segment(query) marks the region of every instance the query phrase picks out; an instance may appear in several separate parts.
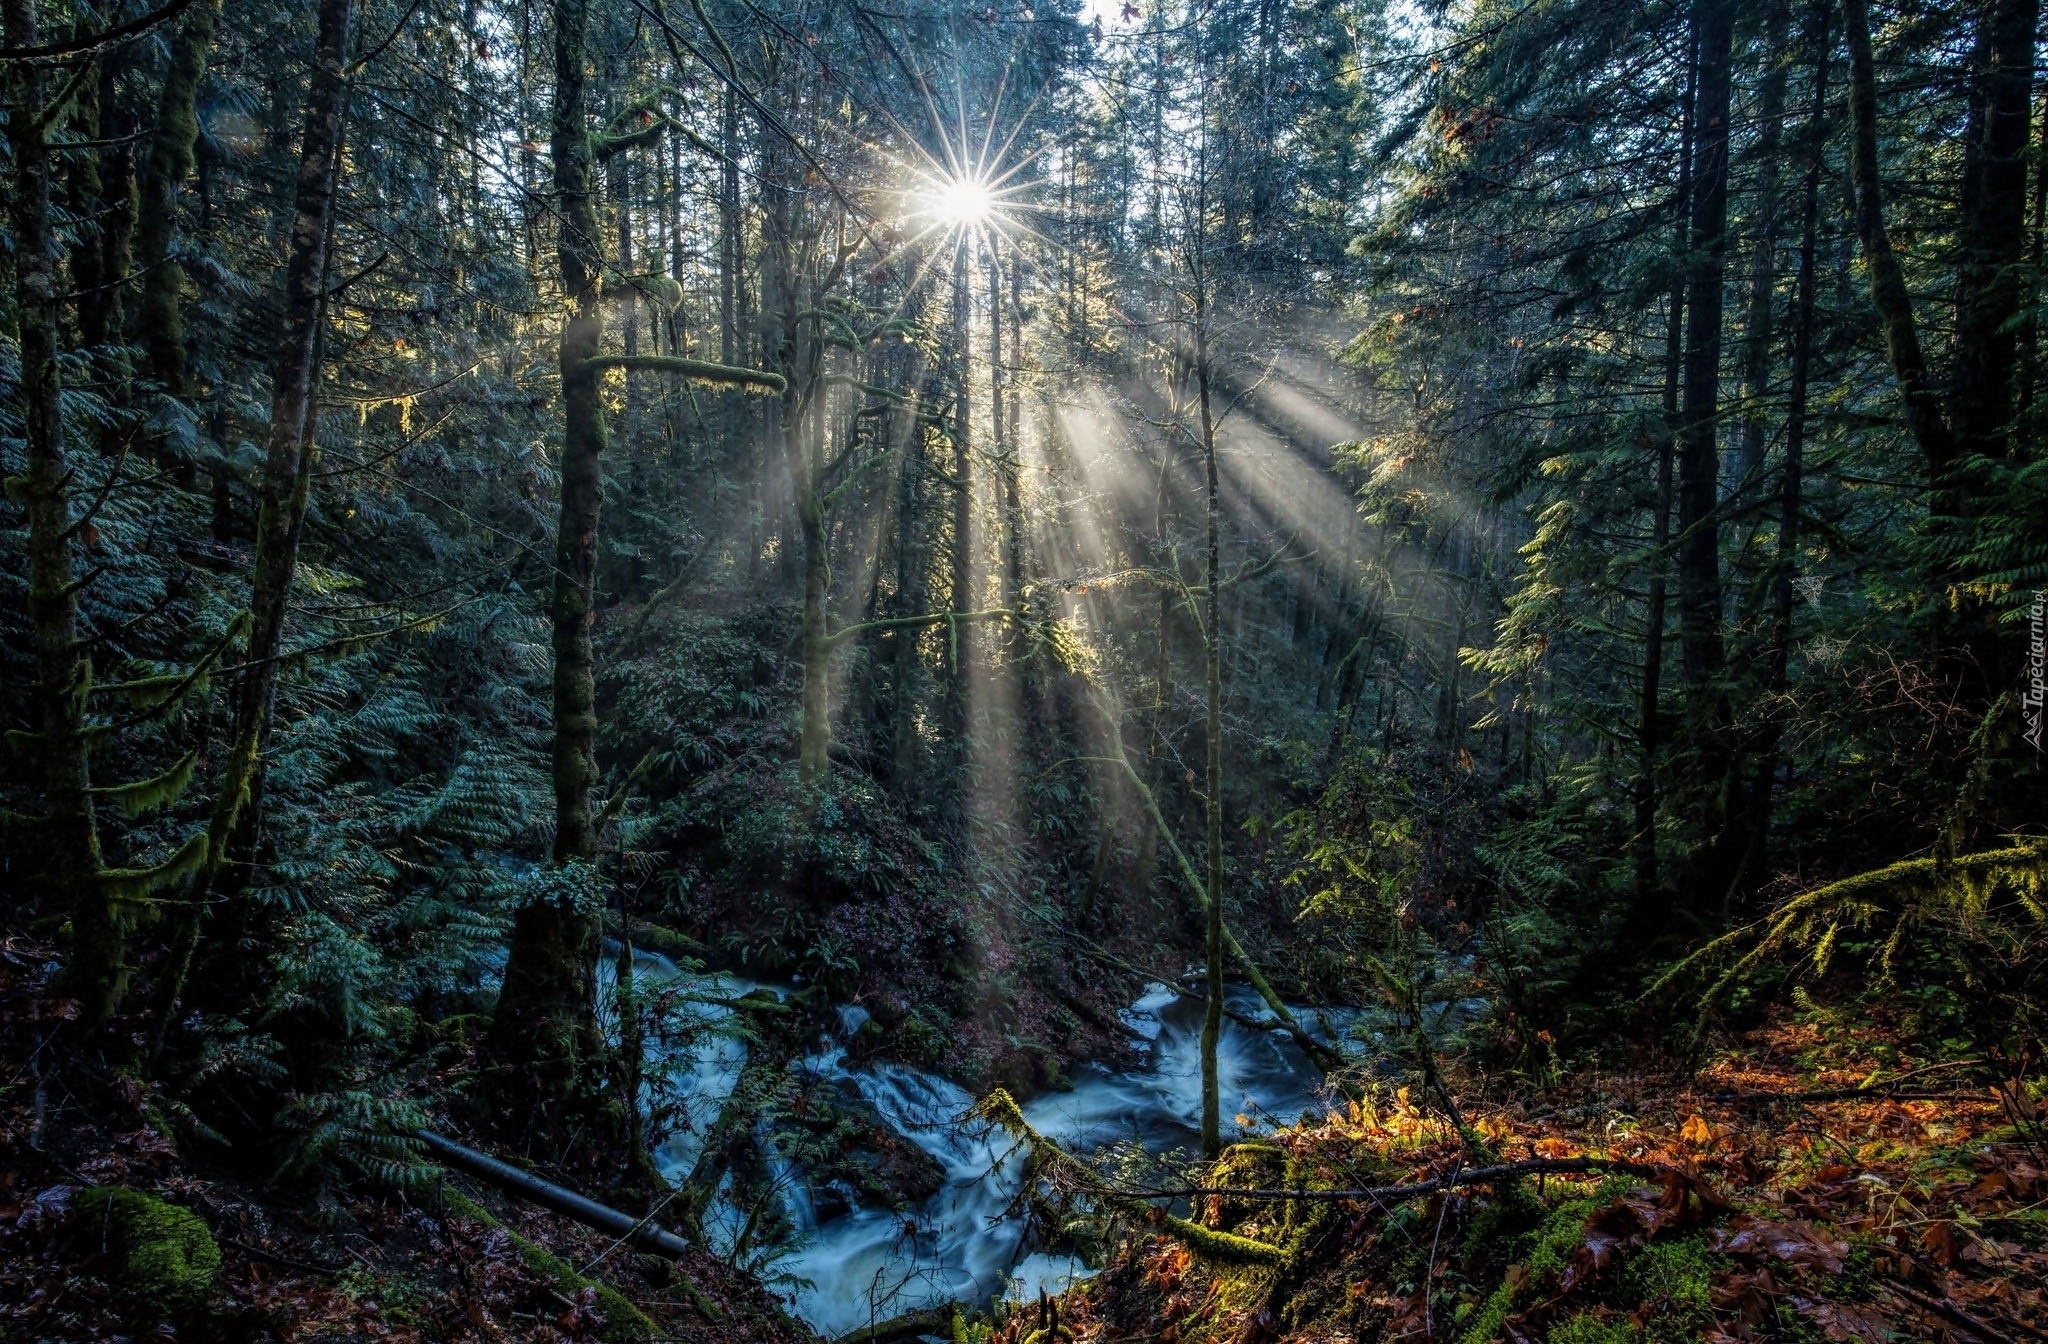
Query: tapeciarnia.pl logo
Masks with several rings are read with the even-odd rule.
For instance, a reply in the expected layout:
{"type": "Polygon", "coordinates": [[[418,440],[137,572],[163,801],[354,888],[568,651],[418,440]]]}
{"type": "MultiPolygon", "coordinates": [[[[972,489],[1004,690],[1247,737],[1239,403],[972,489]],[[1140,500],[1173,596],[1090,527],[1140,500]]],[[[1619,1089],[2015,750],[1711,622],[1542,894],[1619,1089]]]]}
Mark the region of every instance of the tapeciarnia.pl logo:
{"type": "Polygon", "coordinates": [[[2048,637],[2048,630],[2044,630],[2044,622],[2048,622],[2048,588],[2035,591],[2031,617],[2027,686],[2021,702],[2026,723],[2025,739],[2039,752],[2043,746],[2044,691],[2048,691],[2048,637]]]}

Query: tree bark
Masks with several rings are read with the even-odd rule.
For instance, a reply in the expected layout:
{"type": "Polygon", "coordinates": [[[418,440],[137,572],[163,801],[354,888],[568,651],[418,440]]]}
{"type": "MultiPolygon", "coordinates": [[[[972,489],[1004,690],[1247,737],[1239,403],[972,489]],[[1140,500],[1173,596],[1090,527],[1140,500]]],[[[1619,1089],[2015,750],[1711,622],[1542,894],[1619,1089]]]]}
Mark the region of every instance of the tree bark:
{"type": "Polygon", "coordinates": [[[1778,195],[1787,77],[1787,63],[1779,54],[1784,47],[1787,17],[1785,0],[1772,0],[1766,19],[1762,50],[1769,64],[1758,96],[1756,159],[1760,169],[1755,189],[1756,235],[1752,247],[1746,319],[1744,323],[1740,437],[1731,488],[1739,489],[1749,484],[1761,470],[1765,454],[1768,420],[1764,405],[1771,377],[1775,324],[1776,255],[1780,214],[1778,195]]]}
{"type": "MultiPolygon", "coordinates": [[[[920,403],[909,411],[909,436],[898,486],[895,614],[901,618],[920,618],[926,614],[928,557],[921,539],[927,534],[923,519],[927,423],[923,409],[924,379],[921,371],[916,383],[920,403]]],[[[890,716],[891,752],[891,793],[901,801],[910,798],[918,777],[920,739],[917,724],[921,666],[917,653],[919,637],[913,626],[895,631],[890,716]]]]}
{"type": "MultiPolygon", "coordinates": [[[[70,478],[57,359],[60,347],[56,245],[50,222],[50,162],[41,115],[44,92],[41,66],[23,61],[5,68],[12,170],[9,197],[26,471],[18,487],[27,516],[30,577],[28,598],[36,662],[36,705],[47,812],[38,825],[44,898],[71,917],[72,932],[60,988],[80,1002],[82,1019],[95,1026],[113,1015],[124,976],[120,914],[99,881],[100,854],[92,803],[84,715],[93,673],[78,636],[78,581],[74,567],[70,478]]],[[[6,47],[23,48],[38,44],[34,0],[6,0],[0,9],[6,47]]]]}
{"type": "MultiPolygon", "coordinates": [[[[560,338],[558,356],[564,403],[562,477],[552,602],[554,739],[551,764],[557,820],[552,856],[558,865],[580,864],[595,856],[589,793],[595,778],[596,707],[592,628],[605,431],[599,372],[590,365],[602,338],[599,232],[591,191],[591,159],[584,84],[588,0],[556,0],[551,156],[558,223],[556,251],[563,292],[574,307],[560,338]]],[[[565,1105],[587,1085],[597,1046],[594,1013],[595,920],[572,893],[528,902],[518,910],[489,1043],[496,1066],[493,1090],[508,1103],[499,1121],[530,1139],[557,1131],[570,1119],[565,1105]]]]}
{"type": "MultiPolygon", "coordinates": [[[[1678,179],[1673,204],[1672,280],[1667,296],[1664,390],[1664,431],[1658,438],[1657,474],[1653,508],[1651,565],[1646,603],[1644,660],[1640,686],[1637,739],[1639,762],[1633,793],[1634,827],[1632,850],[1635,888],[1639,911],[1646,912],[1660,881],[1656,829],[1660,793],[1658,775],[1662,745],[1661,689],[1665,651],[1669,533],[1673,488],[1675,446],[1680,433],[1679,382],[1682,370],[1686,265],[1689,238],[1697,68],[1696,46],[1689,44],[1681,117],[1678,179]]],[[[1524,753],[1524,776],[1529,774],[1529,753],[1524,753]]]]}
{"type": "Polygon", "coordinates": [[[1195,284],[1195,321],[1196,369],[1205,475],[1206,566],[1205,619],[1205,810],[1207,907],[1205,936],[1207,1000],[1201,1042],[1203,1092],[1202,1141],[1205,1156],[1213,1158],[1221,1153],[1219,1068],[1217,1054],[1222,1026],[1224,945],[1222,823],[1222,742],[1220,580],[1220,500],[1208,346],[1206,277],[1198,272],[1195,284]]]}
{"type": "MultiPolygon", "coordinates": [[[[972,610],[972,494],[971,299],[968,239],[964,236],[957,241],[953,282],[953,312],[954,344],[957,358],[952,451],[952,532],[950,562],[950,610],[972,610]]],[[[969,726],[968,670],[972,663],[970,628],[956,625],[948,629],[949,677],[947,700],[948,722],[964,774],[969,726]]]]}
{"type": "Polygon", "coordinates": [[[1867,0],[1842,0],[1850,68],[1849,106],[1852,126],[1850,172],[1855,194],[1857,225],[1865,256],[1872,301],[1877,311],[1908,425],[1936,482],[1946,478],[1956,454],[1940,397],[1927,368],[1909,292],[1885,222],[1878,149],[1875,71],[1867,0]]]}
{"type": "Polygon", "coordinates": [[[235,690],[233,730],[208,830],[208,857],[195,891],[196,899],[174,938],[160,1011],[158,1044],[177,1009],[203,925],[205,903],[222,881],[228,865],[252,849],[254,819],[291,588],[310,485],[311,440],[317,408],[315,389],[333,204],[338,178],[347,86],[344,74],[352,0],[321,0],[313,77],[308,94],[286,270],[284,316],[272,371],[272,402],[260,488],[261,496],[251,580],[250,631],[242,660],[247,669],[235,690]]]}
{"type": "Polygon", "coordinates": [[[125,298],[132,282],[134,236],[139,208],[134,149],[129,140],[137,120],[119,97],[116,76],[121,60],[111,53],[103,59],[100,100],[100,135],[110,141],[98,174],[102,189],[101,218],[97,239],[101,254],[97,268],[104,287],[85,301],[86,313],[81,326],[103,341],[115,339],[124,331],[125,298]]]}
{"type": "MultiPolygon", "coordinates": [[[[2003,457],[2013,415],[2018,352],[2016,323],[2024,293],[2019,270],[2025,255],[2029,121],[2039,0],[1993,0],[1979,14],[1973,58],[1975,68],[1958,217],[1961,249],[1957,279],[1955,360],[1949,404],[1956,452],[1961,456],[2003,457]]],[[[1967,478],[1943,482],[1955,495],[1945,504],[1968,509],[1967,478]]]]}
{"type": "MultiPolygon", "coordinates": [[[[108,292],[97,220],[104,199],[100,154],[73,150],[67,159],[66,202],[69,213],[77,222],[69,251],[70,287],[74,297],[78,345],[88,350],[103,344],[107,336],[101,297],[108,292]]],[[[100,139],[103,117],[101,100],[112,88],[112,82],[103,74],[85,82],[74,96],[68,118],[73,134],[87,142],[100,139]]],[[[111,69],[116,61],[113,52],[100,57],[103,68],[111,69]]]]}
{"type": "Polygon", "coordinates": [[[1695,123],[1694,188],[1690,205],[1685,351],[1679,457],[1677,572],[1683,673],[1689,686],[1703,690],[1709,736],[1718,735],[1725,695],[1714,687],[1724,663],[1719,562],[1718,487],[1719,378],[1723,331],[1723,285],[1727,245],[1729,126],[1732,80],[1732,42],[1736,0],[1695,0],[1692,20],[1697,47],[1698,77],[1695,123]]]}
{"type": "Polygon", "coordinates": [[[1778,755],[1787,716],[1782,702],[1787,688],[1793,629],[1794,589],[1801,525],[1803,462],[1813,350],[1819,190],[1827,131],[1827,88],[1830,62],[1830,5],[1816,4],[1810,43],[1814,52],[1813,99],[1807,122],[1808,160],[1801,196],[1800,243],[1794,301],[1791,371],[1772,596],[1772,629],[1764,722],[1756,748],[1756,765],[1750,800],[1750,827],[1760,853],[1767,840],[1778,755]]]}
{"type": "Polygon", "coordinates": [[[150,374],[171,396],[185,395],[185,353],[181,311],[185,286],[185,272],[174,256],[178,191],[193,169],[198,132],[196,98],[213,42],[220,12],[220,0],[200,0],[183,17],[174,30],[156,127],[141,183],[136,251],[141,283],[137,315],[139,343],[145,348],[150,374]]]}

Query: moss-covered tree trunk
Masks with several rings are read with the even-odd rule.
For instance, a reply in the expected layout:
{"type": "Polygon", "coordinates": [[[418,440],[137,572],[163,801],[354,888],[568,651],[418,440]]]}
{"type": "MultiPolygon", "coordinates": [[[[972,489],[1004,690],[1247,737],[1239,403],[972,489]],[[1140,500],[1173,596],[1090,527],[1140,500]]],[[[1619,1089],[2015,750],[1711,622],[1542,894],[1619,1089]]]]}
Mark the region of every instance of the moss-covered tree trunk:
{"type": "Polygon", "coordinates": [[[181,311],[186,274],[174,256],[178,193],[194,167],[198,131],[196,100],[214,38],[221,7],[220,0],[201,0],[185,13],[173,31],[157,121],[139,187],[139,209],[135,260],[140,273],[135,336],[145,351],[151,376],[172,396],[185,394],[185,346],[181,311]]]}
{"type": "MultiPolygon", "coordinates": [[[[969,262],[970,237],[963,233],[956,246],[953,282],[952,357],[955,361],[952,472],[952,490],[949,610],[971,610],[973,494],[972,453],[971,339],[972,305],[969,262]]],[[[972,666],[971,627],[956,623],[948,630],[949,674],[946,701],[946,725],[957,756],[960,776],[956,783],[964,783],[969,731],[968,669],[972,666]]]]}
{"type": "MultiPolygon", "coordinates": [[[[50,171],[43,117],[44,83],[39,65],[21,62],[6,67],[8,133],[13,167],[8,191],[20,364],[19,391],[25,449],[25,475],[11,486],[27,513],[30,580],[28,597],[37,669],[36,710],[47,812],[38,829],[46,899],[70,915],[71,935],[62,982],[88,1022],[102,1022],[113,1013],[122,985],[122,947],[117,912],[99,880],[99,851],[89,786],[88,749],[83,727],[92,670],[77,635],[78,580],[72,563],[74,534],[59,374],[58,267],[50,220],[50,171]]],[[[7,47],[36,45],[35,0],[6,0],[0,11],[7,47]]]]}
{"type": "Polygon", "coordinates": [[[803,549],[802,643],[804,664],[798,776],[803,783],[817,783],[828,774],[831,736],[831,715],[827,621],[830,583],[827,520],[817,483],[818,460],[803,425],[791,431],[793,472],[797,495],[797,510],[803,549]]]}
{"type": "MultiPolygon", "coordinates": [[[[924,514],[928,421],[924,408],[927,387],[921,362],[915,383],[920,401],[907,412],[909,436],[898,486],[896,533],[896,589],[894,613],[898,618],[921,618],[928,607],[928,560],[924,514]]],[[[918,654],[920,635],[917,627],[898,628],[893,634],[890,724],[891,752],[890,789],[900,801],[911,797],[919,775],[921,739],[918,712],[923,670],[918,654]]]]}
{"type": "Polygon", "coordinates": [[[1201,1037],[1202,1109],[1202,1140],[1204,1155],[1213,1159],[1221,1153],[1218,1049],[1223,1019],[1224,959],[1222,817],[1222,739],[1220,583],[1220,500],[1207,326],[1208,314],[1203,264],[1198,258],[1195,285],[1194,333],[1196,349],[1196,372],[1206,492],[1205,656],[1205,818],[1206,852],[1205,989],[1207,1000],[1201,1037]]]}
{"type": "MultiPolygon", "coordinates": [[[[208,829],[208,859],[198,886],[200,897],[216,895],[251,849],[262,769],[262,748],[268,736],[289,598],[310,487],[311,442],[332,213],[339,173],[347,84],[345,69],[352,0],[320,0],[314,66],[308,93],[285,274],[284,315],[272,366],[271,412],[266,437],[250,601],[250,631],[242,660],[246,669],[235,690],[233,728],[208,829]]],[[[203,901],[184,916],[174,941],[162,1008],[163,1023],[174,1016],[202,929],[203,901]]]]}
{"type": "MultiPolygon", "coordinates": [[[[556,0],[554,95],[551,149],[558,230],[556,250],[564,296],[572,306],[558,349],[565,413],[559,515],[552,600],[554,737],[552,771],[557,823],[552,857],[559,866],[579,863],[595,855],[589,793],[596,776],[596,710],[592,630],[605,431],[599,369],[592,365],[602,338],[598,220],[591,196],[591,151],[585,103],[587,0],[556,0]]],[[[597,933],[593,914],[566,891],[551,898],[534,900],[518,910],[489,1044],[494,1063],[491,1088],[506,1132],[536,1137],[569,1118],[561,1108],[577,1094],[595,1060],[594,973],[597,933]]]]}

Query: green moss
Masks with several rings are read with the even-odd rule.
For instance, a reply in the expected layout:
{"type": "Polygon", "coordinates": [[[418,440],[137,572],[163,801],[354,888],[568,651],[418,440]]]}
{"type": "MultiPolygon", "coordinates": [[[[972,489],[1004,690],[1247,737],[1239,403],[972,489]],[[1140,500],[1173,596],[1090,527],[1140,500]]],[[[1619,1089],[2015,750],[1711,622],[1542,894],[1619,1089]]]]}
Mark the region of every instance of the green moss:
{"type": "MultiPolygon", "coordinates": [[[[505,1230],[529,1267],[550,1280],[563,1295],[573,1297],[585,1286],[596,1289],[597,1304],[605,1319],[599,1338],[606,1344],[643,1344],[659,1335],[655,1323],[615,1289],[577,1274],[568,1264],[515,1231],[505,1230]]],[[[446,1207],[464,1217],[494,1227],[503,1227],[493,1215],[453,1188],[443,1188],[446,1207]]]]}
{"type": "Polygon", "coordinates": [[[1163,1230],[1186,1246],[1199,1258],[1213,1264],[1236,1265],[1277,1265],[1285,1259],[1285,1253],[1280,1247],[1230,1233],[1213,1230],[1169,1214],[1164,1220],[1163,1230]]]}
{"type": "Polygon", "coordinates": [[[1727,1264],[1727,1259],[1711,1250],[1704,1235],[1695,1235],[1652,1242],[1628,1258],[1621,1277],[1622,1287],[1634,1301],[1653,1304],[1647,1339],[1677,1344],[1697,1338],[1713,1320],[1712,1286],[1715,1275],[1727,1264]]]}
{"type": "Polygon", "coordinates": [[[76,1232],[81,1252],[106,1256],[106,1275],[134,1318],[157,1322],[201,1305],[213,1290],[221,1254],[204,1222],[194,1212],[125,1187],[87,1190],[78,1199],[80,1217],[76,1232]]]}
{"type": "Polygon", "coordinates": [[[1590,1313],[1581,1313],[1554,1324],[1546,1337],[1549,1344],[1636,1344],[1638,1336],[1628,1317],[1606,1318],[1590,1313]]]}
{"type": "Polygon", "coordinates": [[[1460,1344],[1486,1344],[1500,1336],[1505,1319],[1521,1306],[1547,1295],[1565,1270],[1575,1249],[1582,1243],[1586,1219],[1626,1191],[1630,1182],[1622,1177],[1607,1180],[1589,1196],[1566,1200],[1550,1210],[1534,1233],[1526,1234],[1520,1264],[1525,1272],[1498,1286],[1479,1310],[1471,1326],[1460,1337],[1460,1344]]]}

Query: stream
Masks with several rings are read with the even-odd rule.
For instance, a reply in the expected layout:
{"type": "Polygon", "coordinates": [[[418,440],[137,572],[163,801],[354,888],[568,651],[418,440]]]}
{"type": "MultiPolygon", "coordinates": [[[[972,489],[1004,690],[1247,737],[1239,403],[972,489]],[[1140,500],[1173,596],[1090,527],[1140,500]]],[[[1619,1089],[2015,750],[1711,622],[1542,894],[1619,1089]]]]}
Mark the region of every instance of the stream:
{"type": "MultiPolygon", "coordinates": [[[[797,1171],[779,1167],[774,1188],[793,1235],[760,1271],[778,1291],[794,1294],[793,1310],[828,1338],[915,1309],[951,1301],[972,1304],[1060,1289],[1092,1272],[1076,1258],[1027,1245],[1023,1220],[1005,1215],[1022,1179],[1023,1158],[1007,1135],[960,1122],[976,1098],[944,1077],[889,1062],[849,1064],[846,1044],[867,1020],[865,1009],[842,1006],[837,1025],[797,1064],[818,1083],[853,1091],[895,1132],[931,1156],[945,1172],[943,1186],[910,1214],[870,1207],[810,1188],[797,1171]]],[[[1120,1014],[1142,1061],[1124,1072],[1089,1063],[1075,1067],[1072,1090],[1039,1095],[1022,1106],[1029,1123],[1071,1152],[1084,1154],[1134,1137],[1151,1154],[1197,1147],[1200,1111],[1199,1039],[1203,1003],[1157,983],[1120,1014]]],[[[740,996],[761,986],[728,974],[683,1005],[697,1019],[687,1047],[650,1046],[649,1067],[666,1069],[689,1114],[689,1123],[654,1152],[658,1169],[678,1184],[691,1174],[709,1128],[747,1061],[747,1044],[724,1026],[734,1009],[703,999],[740,996]]],[[[1321,1076],[1286,1034],[1251,1029],[1227,1018],[1218,1051],[1226,1130],[1237,1135],[1289,1124],[1324,1107],[1321,1076]]],[[[707,1220],[706,1235],[714,1250],[730,1250],[747,1216],[723,1197],[707,1220]]],[[[1302,1012],[1303,1025],[1326,1039],[1344,1036],[1362,1016],[1354,1011],[1302,1012]]],[[[636,975],[674,983],[682,974],[664,958],[645,953],[636,958],[636,975]]],[[[1255,1019],[1269,1014],[1249,987],[1232,986],[1229,1007],[1255,1019]]]]}

